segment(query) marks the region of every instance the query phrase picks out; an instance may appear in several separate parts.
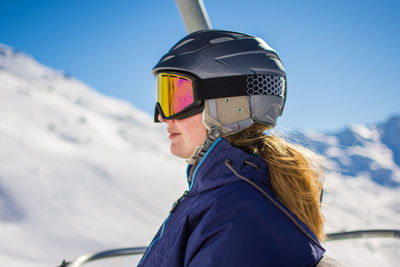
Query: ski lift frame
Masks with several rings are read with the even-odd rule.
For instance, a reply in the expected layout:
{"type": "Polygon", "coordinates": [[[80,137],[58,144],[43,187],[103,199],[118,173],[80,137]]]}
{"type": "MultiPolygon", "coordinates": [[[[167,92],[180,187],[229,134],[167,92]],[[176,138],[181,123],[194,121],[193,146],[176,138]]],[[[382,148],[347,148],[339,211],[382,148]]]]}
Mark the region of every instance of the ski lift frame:
{"type": "MultiPolygon", "coordinates": [[[[83,255],[70,262],[63,261],[63,263],[59,267],[80,267],[86,263],[107,258],[117,257],[124,256],[132,256],[144,254],[147,248],[148,247],[132,247],[128,248],[122,248],[118,249],[106,250],[95,253],[91,253],[83,255]]],[[[400,239],[400,230],[380,229],[374,230],[362,230],[342,232],[327,234],[327,242],[333,241],[350,239],[367,238],[393,238],[400,239]]]]}

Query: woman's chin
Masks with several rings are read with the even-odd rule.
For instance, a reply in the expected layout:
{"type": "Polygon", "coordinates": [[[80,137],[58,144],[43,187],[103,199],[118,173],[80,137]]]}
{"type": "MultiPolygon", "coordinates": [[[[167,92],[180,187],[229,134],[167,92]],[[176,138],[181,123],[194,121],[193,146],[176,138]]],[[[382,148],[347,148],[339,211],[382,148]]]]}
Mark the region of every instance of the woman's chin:
{"type": "Polygon", "coordinates": [[[172,154],[177,157],[185,159],[190,157],[192,155],[189,153],[185,153],[185,151],[181,151],[183,150],[178,148],[177,147],[173,145],[175,144],[171,144],[170,150],[171,154],[172,154]]]}

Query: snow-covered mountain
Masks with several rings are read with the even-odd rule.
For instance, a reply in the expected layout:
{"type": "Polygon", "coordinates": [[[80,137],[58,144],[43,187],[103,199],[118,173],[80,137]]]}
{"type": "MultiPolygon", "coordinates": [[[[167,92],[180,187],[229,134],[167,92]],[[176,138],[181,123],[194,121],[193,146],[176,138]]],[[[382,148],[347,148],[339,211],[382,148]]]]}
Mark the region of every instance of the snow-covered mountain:
{"type": "Polygon", "coordinates": [[[381,185],[391,187],[400,187],[400,115],[394,115],[386,121],[382,123],[367,126],[363,125],[353,125],[333,134],[324,134],[320,133],[306,132],[305,136],[311,140],[318,152],[324,155],[333,163],[332,167],[347,176],[356,177],[363,175],[367,175],[375,182],[381,185]]]}
{"type": "MultiPolygon", "coordinates": [[[[72,259],[81,254],[111,248],[147,245],[167,214],[172,203],[186,188],[185,173],[185,162],[169,155],[169,143],[163,126],[153,124],[151,116],[123,101],[104,96],[62,71],[56,71],[40,64],[31,57],[4,45],[0,46],[0,266],[54,266],[64,259],[72,259]]],[[[323,202],[328,232],[372,228],[400,228],[400,171],[400,120],[399,116],[394,116],[385,123],[367,126],[356,125],[335,134],[306,132],[302,139],[308,138],[318,151],[327,156],[331,167],[341,173],[328,173],[325,179],[327,187],[323,202]]],[[[400,261],[400,242],[370,239],[358,241],[334,241],[326,243],[329,253],[351,266],[397,266],[400,261]]]]}

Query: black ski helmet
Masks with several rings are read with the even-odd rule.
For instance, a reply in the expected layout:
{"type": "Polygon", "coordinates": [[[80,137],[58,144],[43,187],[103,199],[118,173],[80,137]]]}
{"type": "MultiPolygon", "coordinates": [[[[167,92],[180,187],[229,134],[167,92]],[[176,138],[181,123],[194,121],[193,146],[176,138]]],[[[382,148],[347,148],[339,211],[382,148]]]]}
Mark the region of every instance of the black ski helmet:
{"type": "MultiPolygon", "coordinates": [[[[196,83],[195,94],[197,103],[190,115],[201,112],[205,106],[206,127],[212,125],[222,127],[225,135],[245,129],[255,122],[275,126],[276,120],[282,113],[286,97],[286,74],[277,52],[265,43],[262,39],[245,34],[235,32],[219,30],[202,30],[190,34],[182,39],[170,49],[168,53],[164,55],[153,69],[153,74],[156,75],[161,72],[175,72],[189,75],[195,79],[196,83]],[[220,103],[233,103],[232,108],[237,111],[238,117],[229,110],[221,110],[228,106],[220,103]],[[248,114],[244,116],[242,112],[247,110],[248,114]]],[[[159,122],[157,118],[160,111],[156,106],[155,115],[155,121],[159,122]]]]}

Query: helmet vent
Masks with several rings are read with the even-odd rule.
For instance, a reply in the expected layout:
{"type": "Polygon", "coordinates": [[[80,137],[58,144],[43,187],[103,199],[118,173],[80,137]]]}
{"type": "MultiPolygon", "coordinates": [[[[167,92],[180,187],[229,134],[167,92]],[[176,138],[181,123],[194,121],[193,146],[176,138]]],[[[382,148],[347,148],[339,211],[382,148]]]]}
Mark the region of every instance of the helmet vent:
{"type": "Polygon", "coordinates": [[[168,56],[161,60],[161,62],[164,62],[170,59],[175,57],[175,55],[172,55],[168,56]]]}
{"type": "Polygon", "coordinates": [[[213,39],[209,41],[210,43],[215,44],[224,42],[234,40],[234,38],[230,37],[223,37],[219,38],[213,39]]]}
{"type": "Polygon", "coordinates": [[[181,42],[173,47],[172,50],[175,50],[179,48],[180,47],[181,47],[186,44],[195,40],[196,39],[190,38],[192,39],[188,39],[186,40],[181,42]]]}
{"type": "Polygon", "coordinates": [[[285,81],[284,77],[278,75],[266,74],[253,74],[251,75],[247,75],[247,93],[250,95],[272,95],[282,97],[284,96],[285,81]]]}
{"type": "Polygon", "coordinates": [[[238,39],[251,39],[252,37],[248,35],[237,33],[233,33],[232,36],[238,39]]]}

